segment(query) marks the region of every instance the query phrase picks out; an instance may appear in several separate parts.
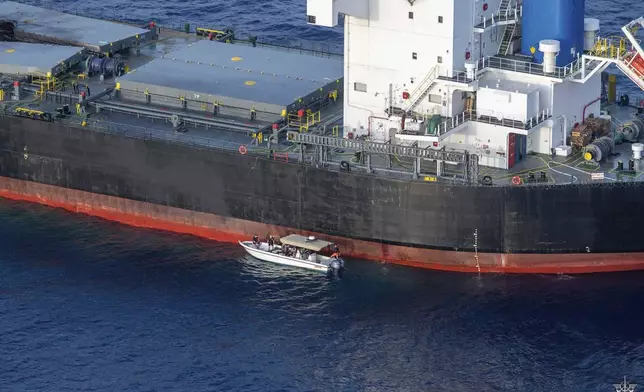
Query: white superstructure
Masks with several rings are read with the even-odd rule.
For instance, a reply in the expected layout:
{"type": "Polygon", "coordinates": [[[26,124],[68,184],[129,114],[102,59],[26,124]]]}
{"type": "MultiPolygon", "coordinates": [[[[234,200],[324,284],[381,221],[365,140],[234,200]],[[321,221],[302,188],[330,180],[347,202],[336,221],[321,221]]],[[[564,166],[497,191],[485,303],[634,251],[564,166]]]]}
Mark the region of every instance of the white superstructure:
{"type": "MultiPolygon", "coordinates": [[[[575,61],[565,67],[555,66],[555,60],[560,46],[557,40],[544,39],[536,49],[544,54],[544,64],[533,63],[530,57],[517,55],[519,48],[521,9],[516,0],[307,0],[308,23],[324,26],[334,26],[339,22],[338,13],[344,14],[344,107],[345,137],[365,136],[374,141],[413,144],[425,148],[466,150],[479,155],[481,165],[508,169],[530,152],[549,154],[564,144],[572,128],[586,117],[600,114],[601,73],[610,63],[609,59],[579,55],[575,61]]],[[[588,38],[595,39],[599,27],[595,19],[587,21],[588,38]]]]}

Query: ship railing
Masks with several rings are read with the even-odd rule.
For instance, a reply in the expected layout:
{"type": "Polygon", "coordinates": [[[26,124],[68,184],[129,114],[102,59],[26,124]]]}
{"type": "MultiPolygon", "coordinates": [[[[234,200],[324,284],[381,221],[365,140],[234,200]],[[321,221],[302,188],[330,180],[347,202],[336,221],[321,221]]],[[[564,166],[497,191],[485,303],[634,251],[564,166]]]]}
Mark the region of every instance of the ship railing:
{"type": "Polygon", "coordinates": [[[476,116],[475,111],[471,110],[467,110],[442,122],[441,124],[437,126],[435,133],[429,133],[430,136],[441,136],[452,130],[465,123],[473,120],[476,116]]]}
{"type": "MultiPolygon", "coordinates": [[[[644,94],[640,93],[633,93],[633,90],[629,89],[625,89],[621,90],[616,90],[615,95],[616,101],[608,101],[607,97],[604,97],[606,102],[615,104],[620,102],[620,96],[624,95],[628,96],[629,100],[628,106],[632,108],[638,109],[642,109],[644,112],[644,94]]],[[[621,124],[622,122],[614,115],[612,119],[613,122],[618,121],[616,124],[621,124]]]]}
{"type": "MultiPolygon", "coordinates": [[[[83,127],[99,132],[118,135],[145,140],[153,140],[166,142],[194,147],[205,148],[228,151],[234,151],[239,149],[241,145],[247,147],[249,155],[255,151],[250,145],[220,139],[191,135],[186,133],[174,132],[164,129],[154,129],[145,127],[99,120],[90,121],[83,127]]],[[[69,126],[80,126],[74,121],[70,121],[56,120],[59,122],[68,123],[69,126]]]]}
{"type": "Polygon", "coordinates": [[[603,38],[598,38],[591,52],[593,56],[615,60],[621,60],[627,53],[635,51],[631,43],[626,38],[618,36],[611,36],[603,38]]]}
{"type": "Polygon", "coordinates": [[[486,112],[482,113],[475,110],[467,110],[453,117],[449,118],[439,125],[431,136],[441,136],[463,124],[469,121],[491,124],[515,129],[526,130],[530,130],[553,116],[551,108],[546,108],[533,117],[526,119],[521,119],[509,118],[486,112]]]}
{"type": "MultiPolygon", "coordinates": [[[[264,47],[283,51],[309,55],[319,57],[338,58],[342,58],[343,54],[331,51],[331,45],[327,46],[322,43],[315,43],[311,42],[306,44],[298,43],[296,46],[290,45],[258,41],[254,44],[259,47],[264,47]]],[[[243,43],[248,41],[236,39],[235,42],[239,42],[243,43]]]]}
{"type": "Polygon", "coordinates": [[[521,8],[516,5],[513,7],[509,6],[504,9],[500,9],[498,12],[494,13],[489,17],[481,16],[478,23],[474,26],[477,32],[481,32],[485,30],[498,24],[506,24],[515,23],[519,20],[521,12],[521,8]]]}
{"type": "Polygon", "coordinates": [[[301,115],[297,114],[289,114],[287,123],[289,127],[299,129],[300,132],[308,132],[309,128],[320,123],[321,121],[321,112],[319,111],[314,112],[310,110],[306,110],[306,112],[301,115]]]}
{"type": "Polygon", "coordinates": [[[477,66],[477,73],[489,69],[496,69],[542,76],[546,76],[560,79],[564,79],[574,75],[582,69],[583,59],[582,57],[577,58],[569,64],[563,67],[554,67],[552,72],[546,72],[544,65],[531,62],[494,56],[488,56],[479,60],[477,66]]]}
{"type": "Polygon", "coordinates": [[[452,72],[452,76],[438,76],[437,79],[445,81],[450,81],[459,83],[468,84],[475,80],[474,78],[469,78],[466,71],[455,70],[452,72]]]}
{"type": "MultiPolygon", "coordinates": [[[[330,130],[332,136],[335,137],[343,138],[348,137],[349,134],[352,133],[353,127],[345,125],[334,125],[330,127],[331,132],[330,130]]],[[[325,130],[325,134],[329,134],[329,128],[328,126],[325,130]]]]}
{"type": "Polygon", "coordinates": [[[327,147],[334,149],[342,149],[375,154],[404,157],[433,159],[461,163],[465,163],[467,159],[466,155],[462,152],[435,150],[427,148],[421,148],[414,146],[407,146],[369,141],[358,139],[352,139],[320,135],[309,133],[288,132],[287,139],[292,142],[327,147]]]}
{"type": "MultiPolygon", "coordinates": [[[[263,36],[252,39],[242,39],[236,38],[232,40],[236,43],[244,43],[260,47],[269,47],[277,50],[281,50],[320,57],[339,58],[344,57],[340,50],[342,49],[328,43],[322,42],[308,41],[300,42],[296,45],[275,42],[270,37],[263,36]]],[[[122,8],[117,7],[110,10],[105,9],[98,12],[93,12],[74,6],[67,5],[49,0],[46,0],[38,5],[39,7],[65,13],[88,18],[112,21],[119,23],[126,23],[139,26],[147,29],[149,21],[144,21],[132,18],[130,13],[122,8]]],[[[169,23],[161,21],[159,22],[155,21],[156,26],[175,31],[186,32],[186,26],[197,26],[197,24],[186,22],[176,22],[169,23]]],[[[16,0],[17,2],[30,5],[33,5],[33,1],[27,0],[16,0]]]]}

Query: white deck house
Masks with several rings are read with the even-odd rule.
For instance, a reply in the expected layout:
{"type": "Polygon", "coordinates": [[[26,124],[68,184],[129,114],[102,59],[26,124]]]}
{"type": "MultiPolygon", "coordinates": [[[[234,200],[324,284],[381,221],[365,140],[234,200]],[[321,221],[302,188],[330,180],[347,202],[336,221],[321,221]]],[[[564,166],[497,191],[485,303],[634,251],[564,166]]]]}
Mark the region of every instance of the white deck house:
{"type": "MultiPolygon", "coordinates": [[[[432,1],[410,0],[307,0],[308,23],[323,26],[337,26],[339,13],[344,14],[344,107],[345,137],[367,135],[374,141],[394,141],[400,144],[416,143],[420,147],[467,150],[479,155],[481,165],[509,169],[528,152],[549,153],[555,148],[564,144],[566,133],[586,115],[600,115],[601,72],[611,63],[605,59],[581,57],[565,67],[557,67],[544,60],[544,64],[536,64],[524,56],[512,56],[519,48],[517,40],[521,9],[514,0],[454,0],[432,1]]],[[[542,41],[539,49],[546,55],[555,56],[560,44],[556,41],[542,41]]]]}

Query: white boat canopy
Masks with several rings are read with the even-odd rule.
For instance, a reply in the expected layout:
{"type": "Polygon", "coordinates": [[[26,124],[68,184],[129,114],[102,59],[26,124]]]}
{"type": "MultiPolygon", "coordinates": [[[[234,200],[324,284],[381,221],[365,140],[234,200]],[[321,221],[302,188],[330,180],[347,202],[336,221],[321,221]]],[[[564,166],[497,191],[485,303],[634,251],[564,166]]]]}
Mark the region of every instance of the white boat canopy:
{"type": "Polygon", "coordinates": [[[288,245],[313,251],[314,252],[318,252],[330,245],[334,244],[333,243],[315,238],[316,237],[308,237],[300,235],[294,234],[290,234],[290,235],[280,238],[280,242],[285,245],[288,245]]]}

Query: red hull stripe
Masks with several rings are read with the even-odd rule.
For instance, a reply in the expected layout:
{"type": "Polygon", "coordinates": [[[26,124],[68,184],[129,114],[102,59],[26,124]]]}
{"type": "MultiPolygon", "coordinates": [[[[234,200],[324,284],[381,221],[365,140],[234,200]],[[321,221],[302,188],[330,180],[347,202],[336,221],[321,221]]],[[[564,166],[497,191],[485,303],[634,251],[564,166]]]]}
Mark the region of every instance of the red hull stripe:
{"type": "Polygon", "coordinates": [[[446,271],[500,273],[564,273],[568,274],[638,270],[644,269],[644,253],[576,254],[508,254],[459,252],[390,245],[370,241],[354,240],[277,226],[208,214],[132,200],[24,181],[0,177],[0,197],[42,204],[102,218],[137,227],[163,230],[194,235],[223,242],[235,242],[249,239],[254,233],[262,236],[268,233],[279,236],[294,232],[328,239],[338,244],[345,255],[368,260],[383,261],[408,266],[446,271]]]}

